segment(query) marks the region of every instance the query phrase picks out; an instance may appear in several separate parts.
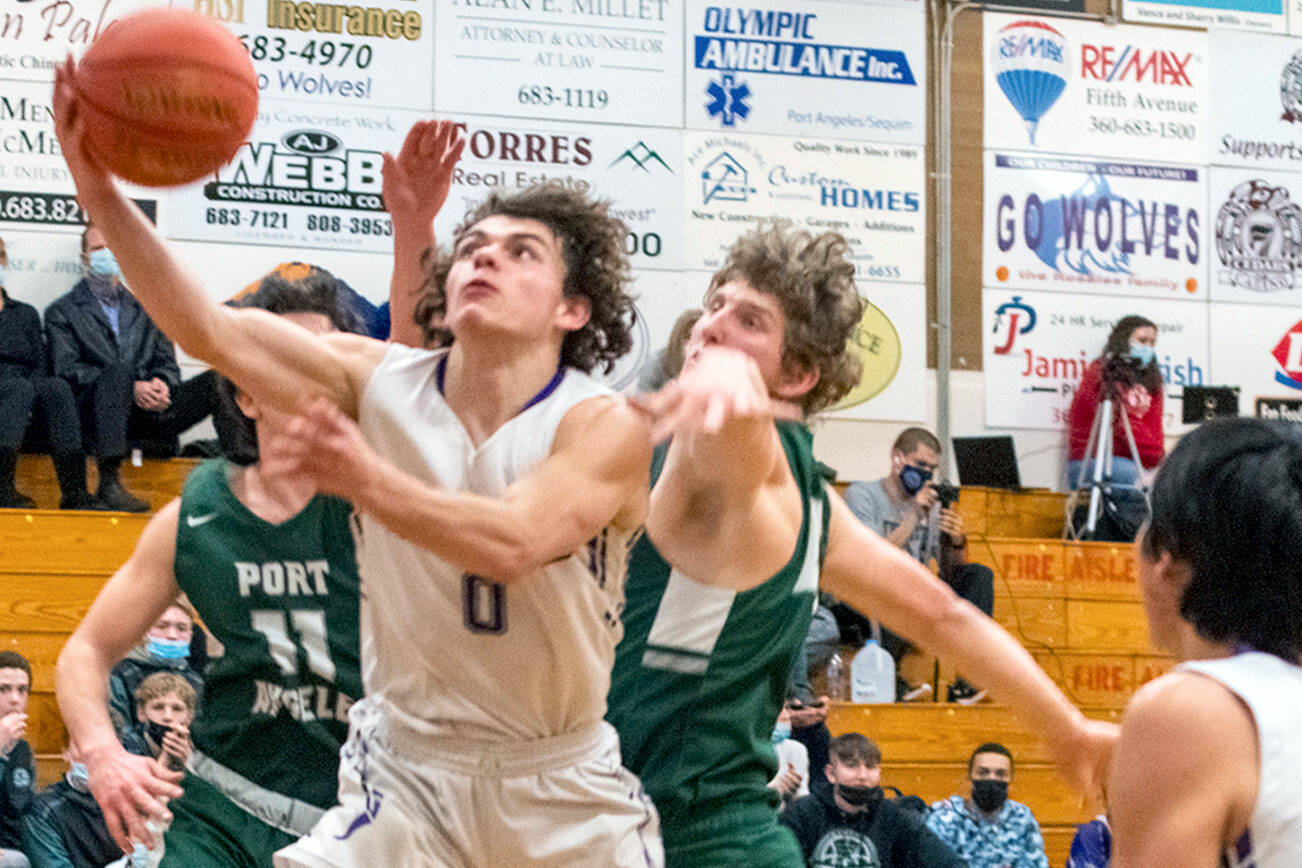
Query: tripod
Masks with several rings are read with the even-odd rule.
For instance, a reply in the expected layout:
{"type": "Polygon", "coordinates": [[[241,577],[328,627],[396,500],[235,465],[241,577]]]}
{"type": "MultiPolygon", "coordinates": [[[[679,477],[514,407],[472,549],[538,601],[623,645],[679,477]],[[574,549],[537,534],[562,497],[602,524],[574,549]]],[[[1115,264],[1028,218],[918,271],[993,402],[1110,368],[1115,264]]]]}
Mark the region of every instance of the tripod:
{"type": "MultiPolygon", "coordinates": [[[[1067,516],[1064,534],[1070,539],[1094,539],[1104,507],[1104,498],[1112,483],[1112,465],[1114,454],[1114,420],[1119,411],[1122,427],[1130,453],[1137,461],[1139,454],[1128,415],[1123,408],[1119,408],[1118,383],[1107,381],[1105,396],[1096,411],[1083,457],[1083,470],[1088,469],[1088,476],[1083,472],[1066,504],[1067,516]],[[1089,495],[1088,508],[1083,531],[1077,527],[1074,519],[1075,513],[1086,491],[1089,495]]],[[[1140,488],[1141,492],[1147,506],[1147,490],[1140,488]]]]}

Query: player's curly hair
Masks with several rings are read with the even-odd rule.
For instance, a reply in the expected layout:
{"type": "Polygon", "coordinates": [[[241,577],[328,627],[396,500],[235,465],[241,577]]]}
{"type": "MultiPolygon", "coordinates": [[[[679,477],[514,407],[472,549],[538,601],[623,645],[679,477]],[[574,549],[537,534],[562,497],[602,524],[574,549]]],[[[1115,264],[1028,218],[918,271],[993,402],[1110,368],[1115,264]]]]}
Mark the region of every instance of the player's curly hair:
{"type": "MultiPolygon", "coordinates": [[[[454,234],[453,248],[476,223],[495,215],[540,221],[560,239],[566,272],[562,289],[565,298],[586,297],[590,308],[589,320],[583,327],[567,334],[562,345],[561,363],[589,373],[600,365],[608,373],[618,358],[632,348],[632,327],[636,316],[628,287],[632,279],[625,249],[627,230],[623,222],[609,213],[609,202],[591,200],[583,193],[558,181],[547,181],[510,194],[493,193],[481,205],[469,212],[454,234]]],[[[445,283],[453,260],[446,253],[436,258],[425,297],[417,305],[416,320],[425,332],[427,346],[447,342],[447,332],[440,326],[446,311],[445,283]]]]}
{"type": "Polygon", "coordinates": [[[859,382],[862,372],[862,361],[851,352],[851,343],[865,308],[854,283],[854,265],[849,259],[849,244],[839,233],[827,232],[817,235],[796,228],[787,220],[769,222],[741,236],[732,246],[722,267],[712,278],[707,296],[720,286],[734,279],[742,279],[756,289],[777,298],[786,321],[782,355],[783,364],[820,372],[817,384],[800,399],[806,417],[835,403],[859,382]]]}

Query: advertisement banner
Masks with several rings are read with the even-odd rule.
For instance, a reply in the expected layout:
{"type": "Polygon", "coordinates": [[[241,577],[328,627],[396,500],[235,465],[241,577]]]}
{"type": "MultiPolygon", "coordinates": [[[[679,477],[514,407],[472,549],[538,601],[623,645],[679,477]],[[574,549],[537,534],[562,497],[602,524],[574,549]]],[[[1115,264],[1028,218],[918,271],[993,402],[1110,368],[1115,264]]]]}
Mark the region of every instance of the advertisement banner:
{"type": "Polygon", "coordinates": [[[438,26],[434,35],[434,110],[443,115],[486,114],[513,117],[680,127],[682,123],[682,0],[536,0],[532,2],[490,3],[479,0],[437,0],[438,26]]]}
{"type": "Polygon", "coordinates": [[[1302,306],[1302,173],[1213,168],[1210,172],[1209,191],[1209,223],[1210,296],[1212,300],[1302,306]]]}
{"type": "Polygon", "coordinates": [[[0,222],[0,234],[3,238],[9,260],[3,281],[6,292],[13,298],[31,305],[41,312],[51,302],[69,290],[83,276],[79,237],[82,227],[76,227],[77,235],[69,234],[58,235],[42,231],[30,231],[0,222]]]}
{"type": "Polygon", "coordinates": [[[986,285],[1070,292],[1082,291],[1163,298],[1204,298],[1206,281],[1207,192],[1205,168],[985,151],[983,270],[986,285]]]}
{"type": "Polygon", "coordinates": [[[864,365],[860,383],[829,412],[835,418],[924,422],[927,412],[925,285],[859,283],[860,295],[868,302],[852,347],[864,365]]]}
{"type": "Polygon", "coordinates": [[[860,280],[918,283],[925,281],[925,163],[922,148],[759,136],[720,135],[688,131],[685,145],[686,267],[713,271],[719,267],[734,238],[765,220],[785,218],[812,232],[837,231],[847,238],[860,280]]]}
{"type": "MultiPolygon", "coordinates": [[[[78,57],[103,30],[118,19],[145,8],[169,6],[167,0],[32,0],[6,3],[0,13],[0,79],[52,83],[54,66],[71,53],[78,57]]],[[[7,96],[11,86],[7,83],[1,89],[7,96]]]]}
{"type": "Polygon", "coordinates": [[[1122,19],[1138,23],[1211,28],[1221,28],[1265,32],[1284,32],[1287,28],[1285,0],[1191,0],[1122,0],[1122,19]]]}
{"type": "Polygon", "coordinates": [[[688,128],[757,133],[770,133],[923,145],[926,137],[926,41],[924,9],[918,6],[854,4],[829,0],[756,0],[744,6],[712,4],[709,0],[687,0],[685,43],[685,98],[688,128]]]}
{"type": "Polygon", "coordinates": [[[1157,154],[1171,162],[1201,164],[1207,161],[1208,42],[1205,32],[1167,28],[1107,25],[1091,22],[992,14],[985,14],[984,139],[986,148],[1036,151],[1146,160],[1157,154]]]}
{"type": "Polygon", "coordinates": [[[1210,32],[1211,71],[1210,137],[1212,144],[1210,162],[1221,165],[1256,167],[1302,171],[1302,45],[1295,38],[1216,30],[1210,32]]]}
{"type": "Polygon", "coordinates": [[[1288,418],[1284,409],[1302,397],[1302,313],[1297,308],[1212,302],[1210,308],[1216,327],[1211,339],[1211,356],[1216,376],[1215,385],[1240,386],[1239,405],[1241,415],[1251,415],[1260,398],[1283,399],[1263,404],[1277,408],[1279,418],[1288,418]]]}
{"type": "Polygon", "coordinates": [[[432,105],[433,59],[433,0],[366,0],[366,5],[339,5],[289,0],[194,0],[195,9],[225,23],[248,49],[255,68],[261,98],[429,111],[432,105]]]}
{"type": "Polygon", "coordinates": [[[1208,340],[1209,324],[1207,303],[1083,294],[1072,295],[986,287],[983,292],[983,353],[986,388],[986,426],[993,427],[1055,429],[1065,430],[1071,399],[1089,364],[1099,357],[1113,325],[1124,315],[1139,314],[1158,324],[1156,355],[1165,382],[1164,429],[1168,434],[1182,430],[1180,400],[1184,385],[1211,385],[1208,340]]]}

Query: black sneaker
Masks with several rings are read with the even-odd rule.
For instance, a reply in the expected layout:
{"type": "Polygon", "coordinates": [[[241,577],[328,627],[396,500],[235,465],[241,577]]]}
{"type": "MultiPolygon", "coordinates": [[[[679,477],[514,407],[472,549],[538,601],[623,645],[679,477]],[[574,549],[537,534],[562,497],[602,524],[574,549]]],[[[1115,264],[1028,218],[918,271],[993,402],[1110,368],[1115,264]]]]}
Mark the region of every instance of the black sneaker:
{"type": "Polygon", "coordinates": [[[983,689],[978,689],[960,677],[948,686],[946,696],[947,702],[963,705],[974,705],[984,700],[987,692],[983,689]]]}
{"type": "Polygon", "coordinates": [[[110,510],[137,513],[142,513],[149,510],[149,503],[132,495],[119,483],[113,483],[99,488],[96,498],[103,506],[110,510]]]}
{"type": "Polygon", "coordinates": [[[65,510],[100,511],[113,509],[111,507],[103,503],[88,492],[82,491],[61,498],[59,508],[65,510]]]}
{"type": "Polygon", "coordinates": [[[896,679],[896,702],[914,702],[925,701],[931,698],[933,690],[930,684],[925,682],[916,686],[912,685],[905,679],[897,674],[896,679]]]}

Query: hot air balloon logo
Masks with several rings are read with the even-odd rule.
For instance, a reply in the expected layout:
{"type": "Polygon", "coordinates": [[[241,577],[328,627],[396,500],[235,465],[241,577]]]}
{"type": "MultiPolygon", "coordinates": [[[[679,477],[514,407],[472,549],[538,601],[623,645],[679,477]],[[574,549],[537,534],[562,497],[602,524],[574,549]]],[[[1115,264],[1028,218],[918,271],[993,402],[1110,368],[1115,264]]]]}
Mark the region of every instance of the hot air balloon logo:
{"type": "Polygon", "coordinates": [[[1047,24],[1037,20],[1022,20],[1009,24],[997,32],[992,48],[991,61],[994,67],[996,80],[1006,97],[1025,122],[1031,144],[1035,145],[1035,133],[1039,120],[1056,102],[1066,86],[1067,62],[1066,41],[1062,34],[1047,24]]]}

